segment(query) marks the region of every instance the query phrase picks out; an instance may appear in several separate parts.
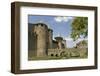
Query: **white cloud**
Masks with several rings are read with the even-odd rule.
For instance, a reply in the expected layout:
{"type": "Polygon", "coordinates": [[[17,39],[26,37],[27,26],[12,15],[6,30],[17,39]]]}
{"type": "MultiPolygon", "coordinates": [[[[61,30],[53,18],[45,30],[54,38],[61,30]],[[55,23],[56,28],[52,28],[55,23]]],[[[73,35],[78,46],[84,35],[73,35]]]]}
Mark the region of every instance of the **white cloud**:
{"type": "Polygon", "coordinates": [[[61,17],[56,17],[54,18],[56,22],[62,22],[63,18],[61,17]]]}
{"type": "Polygon", "coordinates": [[[75,17],[70,17],[62,16],[58,16],[60,17],[56,17],[53,19],[57,22],[68,22],[68,21],[73,19],[75,17]]]}
{"type": "Polygon", "coordinates": [[[69,37],[65,38],[65,40],[72,41],[73,39],[69,37]]]}
{"type": "Polygon", "coordinates": [[[73,17],[63,17],[63,20],[66,22],[73,19],[73,17]]]}

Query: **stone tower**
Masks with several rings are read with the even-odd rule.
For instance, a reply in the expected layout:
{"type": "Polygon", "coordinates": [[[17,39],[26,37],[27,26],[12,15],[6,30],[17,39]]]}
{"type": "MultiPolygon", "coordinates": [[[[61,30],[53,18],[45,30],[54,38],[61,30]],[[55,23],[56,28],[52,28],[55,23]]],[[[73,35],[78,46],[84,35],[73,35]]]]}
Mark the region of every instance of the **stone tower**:
{"type": "Polygon", "coordinates": [[[55,38],[58,43],[58,49],[62,49],[63,47],[62,46],[62,42],[63,38],[59,36],[60,37],[55,37],[55,38]]]}
{"type": "Polygon", "coordinates": [[[53,34],[53,30],[49,28],[48,31],[48,48],[51,49],[53,44],[52,39],[53,34]]]}
{"type": "Polygon", "coordinates": [[[35,23],[34,29],[34,33],[38,34],[37,35],[37,47],[36,56],[38,57],[42,57],[46,55],[47,47],[47,43],[46,45],[47,41],[47,38],[48,40],[47,35],[48,28],[45,24],[41,23],[37,23],[36,25],[35,23]]]}

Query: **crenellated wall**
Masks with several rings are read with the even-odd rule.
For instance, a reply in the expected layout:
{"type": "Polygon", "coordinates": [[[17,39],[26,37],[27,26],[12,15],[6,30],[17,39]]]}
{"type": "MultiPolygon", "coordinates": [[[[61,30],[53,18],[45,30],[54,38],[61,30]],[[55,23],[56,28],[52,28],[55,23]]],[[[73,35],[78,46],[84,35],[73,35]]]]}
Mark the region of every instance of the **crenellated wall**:
{"type": "Polygon", "coordinates": [[[38,23],[34,24],[29,24],[29,27],[28,31],[29,29],[28,40],[28,45],[29,51],[34,51],[30,53],[33,53],[34,56],[41,57],[48,55],[48,51],[49,53],[48,49],[52,49],[56,48],[60,49],[65,48],[66,44],[65,46],[65,40],[64,42],[62,37],[55,37],[58,39],[54,40],[53,39],[53,30],[49,28],[48,27],[46,24],[42,23],[38,23]]]}

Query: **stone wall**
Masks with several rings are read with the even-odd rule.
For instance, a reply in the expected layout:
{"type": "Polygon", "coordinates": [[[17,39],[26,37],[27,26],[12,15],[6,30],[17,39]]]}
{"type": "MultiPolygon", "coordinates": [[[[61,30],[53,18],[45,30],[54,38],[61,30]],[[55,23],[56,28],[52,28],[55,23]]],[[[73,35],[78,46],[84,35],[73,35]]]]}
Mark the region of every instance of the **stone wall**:
{"type": "Polygon", "coordinates": [[[48,49],[48,56],[52,56],[53,58],[53,56],[60,57],[83,57],[87,56],[88,52],[89,51],[85,48],[68,48],[64,49],[48,49]]]}

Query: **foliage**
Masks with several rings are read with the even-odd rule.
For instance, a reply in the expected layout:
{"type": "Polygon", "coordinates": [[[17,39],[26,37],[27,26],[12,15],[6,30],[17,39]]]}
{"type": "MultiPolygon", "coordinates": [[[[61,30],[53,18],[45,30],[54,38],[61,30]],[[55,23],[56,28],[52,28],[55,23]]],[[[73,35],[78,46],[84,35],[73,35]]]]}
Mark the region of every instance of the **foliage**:
{"type": "Polygon", "coordinates": [[[87,44],[87,43],[84,39],[82,42],[82,44],[88,45],[87,44]]]}
{"type": "Polygon", "coordinates": [[[86,17],[75,17],[73,21],[71,27],[72,25],[72,29],[71,36],[73,39],[74,40],[76,40],[81,37],[81,36],[85,38],[86,36],[87,38],[88,32],[88,18],[86,17]]]}

